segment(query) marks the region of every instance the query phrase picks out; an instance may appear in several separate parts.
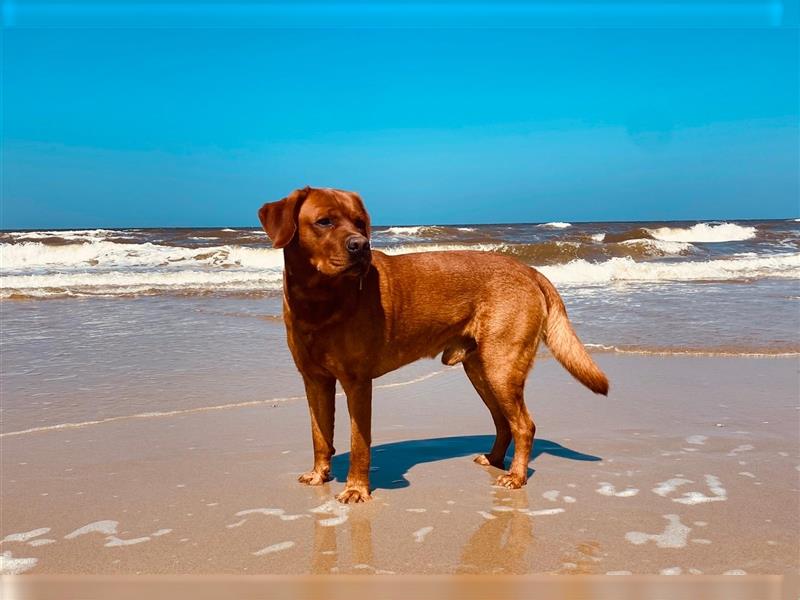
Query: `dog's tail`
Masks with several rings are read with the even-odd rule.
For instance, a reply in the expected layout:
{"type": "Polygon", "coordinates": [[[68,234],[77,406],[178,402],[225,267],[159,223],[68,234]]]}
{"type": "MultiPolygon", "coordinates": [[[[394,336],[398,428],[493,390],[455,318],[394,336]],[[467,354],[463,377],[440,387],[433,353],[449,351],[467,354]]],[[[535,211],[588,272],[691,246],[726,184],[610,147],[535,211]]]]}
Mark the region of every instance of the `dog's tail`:
{"type": "Polygon", "coordinates": [[[562,299],[553,285],[546,277],[537,271],[534,271],[537,282],[545,297],[548,313],[543,339],[557,360],[579,381],[595,393],[607,395],[609,387],[608,379],[589,355],[571,325],[562,299]]]}

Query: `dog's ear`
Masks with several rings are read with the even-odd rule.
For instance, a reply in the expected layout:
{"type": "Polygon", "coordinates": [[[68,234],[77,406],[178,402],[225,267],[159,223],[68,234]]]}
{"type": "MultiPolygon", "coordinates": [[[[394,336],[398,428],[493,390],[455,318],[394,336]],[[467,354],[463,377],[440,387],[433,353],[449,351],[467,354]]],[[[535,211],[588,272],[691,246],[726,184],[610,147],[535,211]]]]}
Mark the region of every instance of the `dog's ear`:
{"type": "Polygon", "coordinates": [[[258,214],[262,226],[272,241],[274,248],[283,248],[291,242],[297,230],[297,205],[304,200],[310,191],[310,186],[293,191],[288,197],[276,202],[266,203],[259,209],[258,214]]]}
{"type": "Polygon", "coordinates": [[[365,217],[367,237],[370,237],[371,231],[371,220],[369,214],[366,209],[362,199],[358,193],[348,191],[344,193],[346,193],[352,197],[360,207],[365,217]]]}

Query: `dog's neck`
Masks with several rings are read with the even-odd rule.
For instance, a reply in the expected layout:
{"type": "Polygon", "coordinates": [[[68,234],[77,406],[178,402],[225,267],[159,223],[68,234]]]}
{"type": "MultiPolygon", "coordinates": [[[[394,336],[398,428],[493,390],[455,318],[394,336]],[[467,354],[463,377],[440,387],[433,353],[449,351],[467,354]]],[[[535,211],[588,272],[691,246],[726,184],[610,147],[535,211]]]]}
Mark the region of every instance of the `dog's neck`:
{"type": "Polygon", "coordinates": [[[316,270],[307,258],[300,253],[297,248],[285,248],[284,253],[284,294],[285,302],[292,314],[295,321],[309,329],[317,329],[345,317],[348,312],[347,307],[355,308],[362,282],[360,277],[331,277],[323,274],[316,270]]]}

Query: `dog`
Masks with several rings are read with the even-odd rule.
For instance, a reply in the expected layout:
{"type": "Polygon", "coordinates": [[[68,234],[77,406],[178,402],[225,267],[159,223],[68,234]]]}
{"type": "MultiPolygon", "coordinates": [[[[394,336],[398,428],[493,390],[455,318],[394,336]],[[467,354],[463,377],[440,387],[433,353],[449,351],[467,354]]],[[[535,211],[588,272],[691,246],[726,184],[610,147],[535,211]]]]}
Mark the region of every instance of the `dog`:
{"type": "Polygon", "coordinates": [[[515,449],[509,470],[498,477],[497,484],[513,490],[525,485],[535,426],[524,402],[523,389],[540,341],[544,341],[558,361],[579,381],[595,393],[608,395],[608,380],[586,351],[570,324],[562,299],[550,281],[538,271],[504,255],[475,251],[438,251],[391,256],[370,248],[370,218],[358,193],[335,189],[304,187],[278,201],[264,204],[257,214],[274,247],[284,252],[283,311],[289,349],[304,382],[310,413],[314,458],[313,469],[299,476],[299,482],[317,486],[329,480],[334,431],[335,385],[338,380],[346,394],[351,426],[350,465],[345,488],[336,498],[344,504],[370,500],[369,476],[371,435],[372,380],[421,358],[440,355],[445,366],[461,363],[470,381],[490,412],[497,432],[491,451],[475,458],[475,462],[503,469],[506,452],[513,438],[515,449]]]}

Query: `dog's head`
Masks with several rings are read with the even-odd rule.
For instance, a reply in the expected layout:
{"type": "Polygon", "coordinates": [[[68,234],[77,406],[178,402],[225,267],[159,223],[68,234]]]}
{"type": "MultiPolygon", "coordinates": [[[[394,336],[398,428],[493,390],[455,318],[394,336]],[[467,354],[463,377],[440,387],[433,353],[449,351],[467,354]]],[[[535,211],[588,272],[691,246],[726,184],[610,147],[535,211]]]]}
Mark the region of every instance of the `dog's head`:
{"type": "Polygon", "coordinates": [[[275,248],[285,248],[302,259],[308,261],[315,270],[327,276],[351,275],[363,275],[369,267],[371,256],[369,240],[370,234],[370,220],[359,195],[353,192],[323,188],[306,188],[296,190],[282,200],[264,204],[258,212],[259,218],[275,248]]]}

